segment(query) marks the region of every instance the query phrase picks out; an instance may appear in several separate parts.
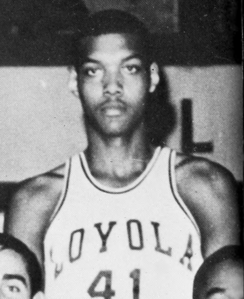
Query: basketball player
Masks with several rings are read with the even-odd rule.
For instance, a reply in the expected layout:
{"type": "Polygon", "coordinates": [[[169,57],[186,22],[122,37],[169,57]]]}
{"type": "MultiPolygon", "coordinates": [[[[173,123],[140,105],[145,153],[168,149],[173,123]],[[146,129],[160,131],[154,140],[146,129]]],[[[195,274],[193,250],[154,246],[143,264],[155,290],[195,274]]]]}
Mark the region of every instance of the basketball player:
{"type": "Polygon", "coordinates": [[[243,257],[243,253],[240,246],[227,246],[222,248],[206,259],[199,269],[196,275],[194,282],[194,288],[193,299],[243,299],[243,257]]]}
{"type": "Polygon", "coordinates": [[[16,239],[11,236],[0,233],[0,299],[43,299],[44,297],[42,290],[43,285],[42,278],[42,274],[40,266],[35,255],[31,252],[27,246],[17,239],[16,239]]]}
{"type": "Polygon", "coordinates": [[[167,299],[174,298],[189,299],[192,295],[193,277],[203,259],[225,245],[239,243],[239,228],[234,179],[230,173],[221,166],[201,158],[191,157],[176,152],[166,147],[156,147],[150,142],[145,114],[149,104],[154,104],[152,95],[156,92],[160,79],[158,66],[151,53],[149,33],[141,22],[125,12],[110,10],[91,15],[81,35],[76,36],[76,54],[75,67],[71,70],[69,88],[80,99],[83,107],[88,140],[88,146],[85,151],[73,157],[65,164],[51,171],[20,183],[10,203],[10,208],[6,216],[5,228],[10,233],[26,242],[37,254],[41,262],[45,264],[47,298],[102,298],[167,299]]]}

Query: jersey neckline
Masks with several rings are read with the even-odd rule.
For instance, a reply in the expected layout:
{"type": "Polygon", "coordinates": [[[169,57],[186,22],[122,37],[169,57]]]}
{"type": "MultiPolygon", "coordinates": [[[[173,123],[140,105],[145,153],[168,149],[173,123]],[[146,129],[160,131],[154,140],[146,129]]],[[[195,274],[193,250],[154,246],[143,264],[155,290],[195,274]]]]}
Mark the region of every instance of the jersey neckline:
{"type": "Polygon", "coordinates": [[[80,153],[80,159],[82,168],[87,178],[92,184],[94,186],[101,191],[108,193],[118,194],[119,193],[124,193],[129,191],[133,189],[142,182],[151,170],[152,169],[160,154],[162,150],[162,149],[159,145],[155,150],[151,159],[144,170],[134,181],[123,187],[117,187],[119,188],[114,187],[110,187],[103,184],[98,181],[91,173],[84,152],[80,153]]]}

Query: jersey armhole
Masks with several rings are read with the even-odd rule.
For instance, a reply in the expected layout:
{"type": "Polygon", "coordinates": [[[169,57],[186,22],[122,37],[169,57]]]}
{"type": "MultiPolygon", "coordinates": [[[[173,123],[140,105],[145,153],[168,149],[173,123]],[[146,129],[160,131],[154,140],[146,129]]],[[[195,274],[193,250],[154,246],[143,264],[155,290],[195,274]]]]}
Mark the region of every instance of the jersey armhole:
{"type": "Polygon", "coordinates": [[[70,159],[66,162],[65,166],[64,179],[64,183],[61,194],[59,198],[56,206],[50,218],[48,228],[60,210],[65,200],[68,189],[70,175],[71,167],[71,159],[70,159]]]}
{"type": "Polygon", "coordinates": [[[199,236],[201,237],[200,230],[198,225],[196,222],[194,217],[191,212],[187,206],[184,202],[178,191],[176,179],[176,170],[175,172],[176,158],[177,153],[175,150],[171,150],[169,161],[169,174],[170,184],[173,196],[180,207],[184,212],[190,220],[195,228],[199,236]]]}

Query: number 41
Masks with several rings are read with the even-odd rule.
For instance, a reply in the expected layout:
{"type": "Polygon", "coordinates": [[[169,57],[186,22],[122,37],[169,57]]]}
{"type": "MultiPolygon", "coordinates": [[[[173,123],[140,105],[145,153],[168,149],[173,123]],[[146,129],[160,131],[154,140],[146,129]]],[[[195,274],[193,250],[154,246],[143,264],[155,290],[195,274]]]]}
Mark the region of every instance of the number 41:
{"type": "MultiPolygon", "coordinates": [[[[104,299],[110,299],[115,295],[115,291],[113,290],[111,286],[112,276],[112,271],[100,271],[89,288],[88,290],[88,294],[93,298],[94,297],[104,297],[104,299]],[[97,286],[102,277],[106,278],[105,279],[105,289],[102,291],[96,291],[95,289],[97,286]]],[[[139,299],[140,285],[140,270],[138,269],[134,269],[130,274],[130,278],[134,279],[133,280],[133,299],[139,299]]]]}

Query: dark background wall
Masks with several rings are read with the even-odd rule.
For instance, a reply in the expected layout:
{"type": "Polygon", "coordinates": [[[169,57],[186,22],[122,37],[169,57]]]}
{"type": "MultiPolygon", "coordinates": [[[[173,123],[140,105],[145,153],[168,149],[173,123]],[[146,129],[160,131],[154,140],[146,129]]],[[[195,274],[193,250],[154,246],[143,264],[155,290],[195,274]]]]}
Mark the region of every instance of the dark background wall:
{"type": "Polygon", "coordinates": [[[72,33],[85,22],[88,10],[97,10],[112,7],[126,9],[136,14],[144,20],[154,32],[158,50],[165,53],[162,57],[162,63],[169,65],[206,65],[240,63],[241,59],[241,0],[204,0],[200,1],[188,0],[117,0],[110,1],[104,0],[45,0],[41,1],[35,0],[23,0],[19,1],[9,0],[0,0],[0,65],[65,65],[70,63],[69,52],[72,33]]]}

